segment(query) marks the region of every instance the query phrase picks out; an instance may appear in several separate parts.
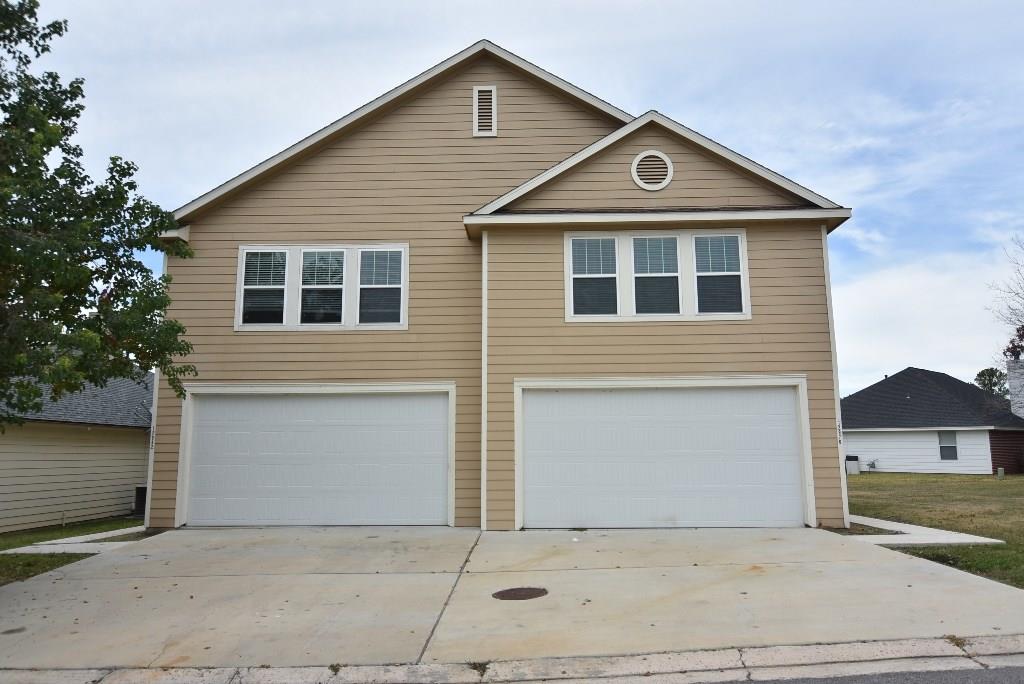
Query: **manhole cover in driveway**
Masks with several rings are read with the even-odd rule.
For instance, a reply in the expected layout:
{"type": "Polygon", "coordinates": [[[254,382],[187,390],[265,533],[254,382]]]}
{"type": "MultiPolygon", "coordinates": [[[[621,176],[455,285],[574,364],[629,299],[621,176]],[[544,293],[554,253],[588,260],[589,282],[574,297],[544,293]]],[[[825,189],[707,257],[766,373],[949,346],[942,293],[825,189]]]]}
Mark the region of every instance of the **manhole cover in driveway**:
{"type": "Polygon", "coordinates": [[[535,587],[515,587],[498,591],[492,594],[493,598],[501,600],[527,600],[542,597],[549,593],[545,588],[535,587]]]}

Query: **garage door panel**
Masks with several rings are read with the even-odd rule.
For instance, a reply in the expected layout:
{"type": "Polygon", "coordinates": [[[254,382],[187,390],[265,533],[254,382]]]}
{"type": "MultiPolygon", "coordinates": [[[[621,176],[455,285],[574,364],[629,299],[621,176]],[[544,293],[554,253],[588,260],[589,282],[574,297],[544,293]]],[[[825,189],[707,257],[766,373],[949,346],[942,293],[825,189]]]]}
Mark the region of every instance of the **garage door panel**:
{"type": "Polygon", "coordinates": [[[795,389],[783,387],[737,388],[635,388],[523,391],[523,441],[524,525],[530,527],[758,526],[792,526],[803,524],[803,473],[795,389]]]}
{"type": "Polygon", "coordinates": [[[267,524],[446,524],[448,520],[448,415],[447,394],[373,394],[258,396],[195,396],[189,492],[188,523],[194,525],[267,524]]]}

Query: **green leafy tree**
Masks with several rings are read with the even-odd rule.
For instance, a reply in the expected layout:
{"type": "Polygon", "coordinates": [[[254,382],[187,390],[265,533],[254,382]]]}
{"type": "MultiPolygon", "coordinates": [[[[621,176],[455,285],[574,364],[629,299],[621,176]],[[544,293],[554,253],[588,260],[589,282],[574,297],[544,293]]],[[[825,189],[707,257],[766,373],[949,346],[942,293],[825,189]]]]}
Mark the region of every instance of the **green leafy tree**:
{"type": "Polygon", "coordinates": [[[1007,373],[999,369],[990,367],[982,370],[977,373],[974,381],[977,386],[993,394],[1004,397],[1008,397],[1007,373]]]}
{"type": "Polygon", "coordinates": [[[20,420],[17,415],[40,410],[44,397],[38,383],[49,385],[51,399],[82,389],[87,382],[102,386],[112,378],[142,379],[149,369],[157,368],[181,396],[183,377],[196,374],[193,366],[175,361],[191,352],[182,324],[164,317],[169,301],[166,277],[156,278],[139,257],[148,248],[183,257],[191,255],[186,244],[163,244],[158,235],[177,226],[173,216],[137,193],[136,166],[118,157],[110,158],[104,180],[94,181],[83,171],[83,150],[73,142],[83,105],[83,80],[62,81],[56,72],[33,70],[33,61],[50,50],[51,41],[67,32],[65,20],[39,25],[37,0],[0,0],[0,298],[0,427],[20,420]]]}

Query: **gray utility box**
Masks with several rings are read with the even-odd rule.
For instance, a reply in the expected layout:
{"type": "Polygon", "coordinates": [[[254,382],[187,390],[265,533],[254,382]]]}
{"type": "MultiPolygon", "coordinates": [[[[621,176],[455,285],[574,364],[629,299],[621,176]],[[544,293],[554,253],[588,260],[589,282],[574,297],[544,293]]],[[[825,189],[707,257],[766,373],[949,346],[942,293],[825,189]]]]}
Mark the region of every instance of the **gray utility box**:
{"type": "Polygon", "coordinates": [[[860,474],[861,470],[860,468],[859,457],[854,455],[846,455],[846,470],[847,474],[860,474]]]}

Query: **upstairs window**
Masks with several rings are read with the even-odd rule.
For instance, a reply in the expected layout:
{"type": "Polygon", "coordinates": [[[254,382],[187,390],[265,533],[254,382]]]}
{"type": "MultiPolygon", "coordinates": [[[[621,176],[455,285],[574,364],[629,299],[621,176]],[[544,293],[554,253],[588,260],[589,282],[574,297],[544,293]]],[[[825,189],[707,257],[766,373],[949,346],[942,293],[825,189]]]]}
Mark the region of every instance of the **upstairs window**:
{"type": "Polygon", "coordinates": [[[242,324],[283,324],[284,320],[287,252],[281,251],[253,251],[245,253],[241,315],[242,324]]]}
{"type": "Polygon", "coordinates": [[[497,136],[497,91],[496,86],[476,86],[473,90],[473,135],[478,137],[497,136]]]}
{"type": "Polygon", "coordinates": [[[680,230],[603,232],[585,231],[565,234],[565,286],[566,318],[567,322],[630,321],[741,320],[750,318],[745,236],[743,229],[725,234],[700,229],[680,230]]]}
{"type": "Polygon", "coordinates": [[[694,240],[696,271],[698,313],[739,313],[743,311],[742,278],[739,239],[738,235],[717,235],[713,236],[695,236],[694,240]]]}
{"type": "Polygon", "coordinates": [[[402,299],[402,252],[398,250],[377,250],[363,249],[361,253],[359,323],[397,323],[401,321],[402,299]]]}
{"type": "Polygon", "coordinates": [[[576,315],[616,314],[618,310],[616,238],[575,238],[571,240],[572,256],[572,311],[576,315]]]}
{"type": "Polygon", "coordinates": [[[372,245],[315,245],[244,246],[240,249],[235,330],[288,330],[405,329],[407,325],[408,293],[408,246],[404,244],[372,245]]]}
{"type": "Polygon", "coordinates": [[[677,237],[640,237],[633,239],[634,285],[635,313],[640,314],[679,314],[681,309],[680,305],[679,268],[677,237]]]}
{"type": "Polygon", "coordinates": [[[954,431],[939,431],[938,434],[940,460],[958,460],[957,433],[954,431]]]}

